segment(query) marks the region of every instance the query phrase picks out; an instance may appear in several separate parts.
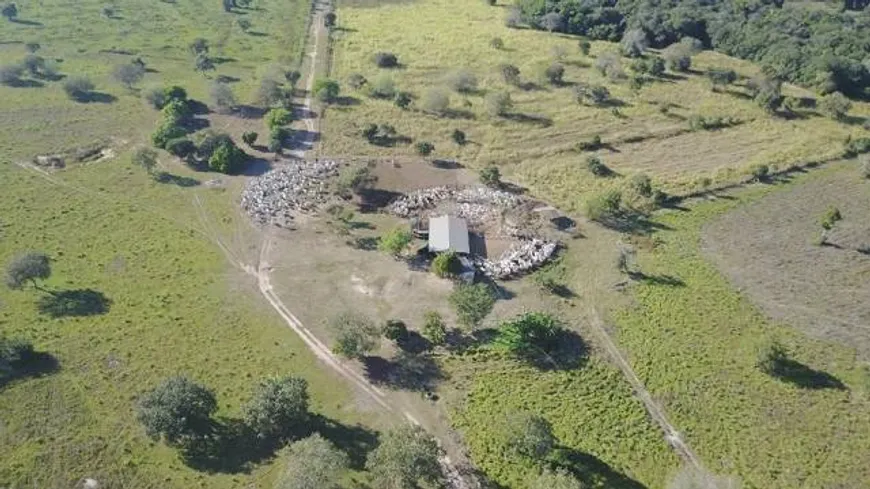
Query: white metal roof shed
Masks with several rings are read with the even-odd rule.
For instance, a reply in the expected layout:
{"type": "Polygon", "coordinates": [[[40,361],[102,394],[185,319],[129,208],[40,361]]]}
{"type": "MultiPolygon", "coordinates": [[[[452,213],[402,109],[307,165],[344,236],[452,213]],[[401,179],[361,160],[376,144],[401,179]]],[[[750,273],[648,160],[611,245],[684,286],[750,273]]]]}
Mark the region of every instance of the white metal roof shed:
{"type": "Polygon", "coordinates": [[[467,254],[470,252],[469,235],[466,220],[448,215],[443,216],[431,217],[429,220],[429,241],[428,248],[430,252],[443,252],[451,250],[457,253],[467,254]]]}

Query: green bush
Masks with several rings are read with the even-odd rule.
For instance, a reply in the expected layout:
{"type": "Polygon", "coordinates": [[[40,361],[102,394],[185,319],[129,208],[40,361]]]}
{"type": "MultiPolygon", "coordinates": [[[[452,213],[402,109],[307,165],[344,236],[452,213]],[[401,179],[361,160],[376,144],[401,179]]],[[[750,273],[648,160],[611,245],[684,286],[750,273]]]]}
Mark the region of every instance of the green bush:
{"type": "Polygon", "coordinates": [[[758,164],[750,168],[750,173],[755,181],[759,181],[759,182],[767,180],[770,174],[770,166],[763,164],[758,164]]]}
{"type": "Polygon", "coordinates": [[[384,337],[392,341],[402,341],[408,337],[408,330],[404,322],[400,320],[388,320],[385,324],[383,330],[384,337]]]}
{"type": "Polygon", "coordinates": [[[487,94],[485,101],[486,109],[490,116],[496,117],[506,115],[511,109],[513,105],[510,94],[506,91],[502,91],[498,92],[494,92],[487,94]]]}
{"type": "Polygon", "coordinates": [[[600,159],[599,157],[595,156],[589,156],[586,160],[587,168],[593,175],[603,177],[610,176],[612,172],[600,159]]]}
{"type": "Polygon", "coordinates": [[[36,357],[32,343],[21,338],[10,338],[0,335],[0,383],[2,383],[4,375],[13,374],[19,369],[24,367],[36,357]]]}
{"type": "Polygon", "coordinates": [[[447,335],[447,332],[445,324],[440,314],[432,310],[424,312],[424,322],[422,330],[422,335],[434,345],[441,345],[445,343],[447,335]]]}
{"type": "Polygon", "coordinates": [[[383,234],[378,241],[378,250],[396,257],[400,256],[413,239],[412,233],[404,227],[399,226],[383,234]]]}
{"type": "Polygon", "coordinates": [[[348,78],[347,82],[350,87],[355,90],[358,90],[365,86],[368,80],[362,74],[358,73],[352,73],[348,78]]]}
{"type": "Polygon", "coordinates": [[[549,66],[545,69],[544,74],[545,78],[551,83],[555,85],[562,84],[565,70],[563,65],[559,63],[554,63],[549,66]]]}
{"type": "Polygon", "coordinates": [[[460,324],[468,328],[474,328],[487,316],[494,306],[496,299],[494,292],[488,285],[483,283],[471,284],[463,284],[456,285],[448,300],[456,313],[460,324]]]}
{"type": "Polygon", "coordinates": [[[396,95],[396,88],[395,83],[390,75],[383,74],[377,78],[374,82],[370,84],[369,89],[370,96],[382,99],[393,99],[396,95]]]}
{"type": "Polygon", "coordinates": [[[396,95],[394,99],[394,104],[398,107],[402,109],[407,109],[413,101],[413,97],[411,93],[403,91],[399,91],[396,95]]]}
{"type": "Polygon", "coordinates": [[[478,82],[476,77],[472,72],[462,69],[455,71],[448,76],[446,82],[452,89],[460,93],[470,93],[477,90],[478,82]]]}
{"type": "Polygon", "coordinates": [[[601,221],[616,217],[620,215],[621,211],[622,193],[616,190],[611,190],[595,196],[587,201],[585,205],[585,212],[587,217],[594,221],[601,221]]]}
{"type": "Polygon", "coordinates": [[[444,113],[448,110],[450,103],[449,95],[445,90],[434,88],[426,91],[423,96],[421,106],[424,111],[439,115],[444,113]]]}
{"type": "Polygon", "coordinates": [[[433,152],[435,148],[433,144],[429,142],[425,141],[420,141],[415,144],[415,148],[418,154],[422,156],[429,156],[433,152]]]}
{"type": "Polygon", "coordinates": [[[208,165],[210,170],[226,174],[236,174],[240,172],[247,160],[248,156],[232,142],[224,142],[217,148],[208,160],[208,165]]]}
{"type": "Polygon", "coordinates": [[[453,131],[451,138],[456,144],[461,146],[466,144],[467,140],[466,133],[458,129],[453,131]]]}
{"type": "Polygon", "coordinates": [[[436,255],[430,266],[430,271],[437,276],[441,278],[445,278],[453,276],[456,272],[459,264],[457,255],[452,251],[447,251],[436,255]]]}
{"type": "Polygon", "coordinates": [[[843,120],[846,116],[852,105],[851,101],[842,94],[838,92],[834,92],[821,98],[819,102],[819,108],[821,112],[835,120],[843,120]]]}
{"type": "Polygon", "coordinates": [[[530,312],[522,315],[512,320],[504,322],[500,325],[498,335],[495,341],[497,346],[520,358],[534,358],[542,355],[550,357],[558,348],[564,329],[561,323],[549,314],[538,312],[530,312]]]}
{"type": "Polygon", "coordinates": [[[191,140],[185,137],[177,137],[167,141],[164,149],[168,152],[180,158],[186,158],[196,152],[196,146],[191,140]]]}
{"type": "Polygon", "coordinates": [[[395,54],[388,52],[379,52],[374,55],[373,59],[376,65],[381,68],[393,68],[399,65],[397,57],[395,54]]]}
{"type": "Polygon", "coordinates": [[[171,121],[176,124],[180,124],[187,120],[191,115],[191,111],[187,102],[179,99],[174,98],[169,100],[163,108],[162,113],[164,120],[171,121]]]}
{"type": "Polygon", "coordinates": [[[335,336],[334,352],[347,358],[360,358],[372,351],[378,346],[381,332],[369,319],[363,316],[349,313],[342,313],[330,320],[329,326],[335,336]]]}
{"type": "Polygon", "coordinates": [[[247,131],[243,133],[242,138],[243,142],[250,147],[254,145],[258,137],[258,133],[253,131],[247,131]]]}
{"type": "Polygon", "coordinates": [[[577,144],[577,149],[582,152],[587,151],[595,151],[601,148],[603,145],[600,135],[594,135],[587,141],[582,141],[577,144]]]}
{"type": "Polygon", "coordinates": [[[259,439],[274,441],[282,440],[301,433],[310,420],[309,405],[308,382],[302,378],[287,376],[286,377],[266,379],[258,383],[251,398],[243,407],[245,424],[254,432],[259,439]]]}
{"type": "Polygon", "coordinates": [[[270,130],[282,126],[289,124],[292,120],[292,114],[289,110],[282,108],[272,108],[266,113],[265,118],[266,125],[270,130]]]}
{"type": "Polygon", "coordinates": [[[151,139],[154,146],[161,148],[165,148],[168,142],[168,141],[185,136],[185,130],[172,120],[164,120],[152,134],[151,139]]]}
{"type": "Polygon", "coordinates": [[[820,220],[820,224],[825,230],[829,230],[833,229],[834,225],[838,222],[842,220],[842,215],[840,211],[837,207],[832,206],[828,207],[820,220]]]}
{"type": "Polygon", "coordinates": [[[870,138],[860,138],[856,139],[851,139],[847,141],[844,150],[844,156],[848,158],[853,158],[861,154],[870,153],[870,138]]]}
{"type": "Polygon", "coordinates": [[[498,167],[494,165],[488,165],[482,169],[479,174],[480,181],[484,184],[491,187],[498,187],[501,183],[501,176],[500,171],[498,167]]]}
{"type": "Polygon", "coordinates": [[[313,89],[314,93],[318,100],[324,103],[331,103],[336,100],[340,92],[340,87],[337,81],[326,79],[318,79],[315,83],[313,89]]]}
{"type": "Polygon", "coordinates": [[[274,127],[270,132],[267,148],[270,152],[278,153],[283,147],[286,141],[289,136],[289,132],[286,128],[282,127],[274,127]]]}

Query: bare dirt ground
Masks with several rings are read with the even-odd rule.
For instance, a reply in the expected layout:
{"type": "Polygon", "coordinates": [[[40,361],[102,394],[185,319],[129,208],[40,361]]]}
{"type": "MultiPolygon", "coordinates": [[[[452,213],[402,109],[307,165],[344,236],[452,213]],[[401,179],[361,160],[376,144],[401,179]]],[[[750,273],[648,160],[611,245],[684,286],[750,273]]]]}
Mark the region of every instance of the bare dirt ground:
{"type": "Polygon", "coordinates": [[[854,346],[863,358],[870,358],[870,255],[858,251],[860,247],[870,245],[870,222],[866,219],[870,206],[870,182],[859,177],[855,161],[836,164],[829,172],[786,191],[774,193],[751,205],[742,207],[707,225],[703,237],[703,249],[713,262],[767,314],[796,327],[814,337],[833,340],[854,346]],[[827,246],[813,244],[821,230],[820,219],[829,206],[837,206],[844,217],[829,235],[827,246]]]}

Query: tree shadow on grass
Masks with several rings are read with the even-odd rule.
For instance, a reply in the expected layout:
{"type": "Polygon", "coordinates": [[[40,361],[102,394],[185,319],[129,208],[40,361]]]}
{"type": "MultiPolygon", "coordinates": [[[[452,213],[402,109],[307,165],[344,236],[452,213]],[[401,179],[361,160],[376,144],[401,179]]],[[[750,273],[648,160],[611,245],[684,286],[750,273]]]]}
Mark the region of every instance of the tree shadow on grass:
{"type": "Polygon", "coordinates": [[[674,230],[670,226],[657,222],[640,213],[627,212],[614,215],[604,216],[596,221],[609,229],[625,233],[645,235],[661,230],[674,230]]]}
{"type": "Polygon", "coordinates": [[[847,388],[838,378],[826,372],[813,369],[806,365],[791,359],[786,358],[777,361],[774,371],[772,375],[782,381],[793,384],[801,388],[808,389],[828,389],[843,390],[847,388]]]}
{"type": "Polygon", "coordinates": [[[113,95],[102,92],[91,91],[91,92],[84,93],[78,96],[74,97],[74,100],[80,103],[94,103],[109,104],[114,102],[118,99],[113,95]]]}
{"type": "Polygon", "coordinates": [[[429,392],[434,389],[438,382],[446,378],[445,374],[433,357],[427,354],[415,354],[402,351],[394,359],[390,360],[376,356],[364,357],[363,364],[367,378],[377,385],[381,385],[395,389],[422,392],[429,392]]]}
{"type": "Polygon", "coordinates": [[[44,24],[38,21],[22,19],[12,19],[11,22],[22,25],[33,26],[41,27],[45,25],[44,24]]]}
{"type": "Polygon", "coordinates": [[[665,274],[657,275],[651,275],[638,271],[628,272],[629,277],[633,280],[640,281],[652,285],[659,285],[673,287],[685,287],[685,282],[680,278],[670,275],[665,274]]]}
{"type": "Polygon", "coordinates": [[[30,378],[36,378],[55,373],[60,370],[60,365],[57,359],[51,354],[44,352],[34,352],[30,357],[22,361],[9,365],[6,368],[0,363],[0,389],[15,381],[30,378]]]}
{"type": "Polygon", "coordinates": [[[408,331],[408,334],[396,341],[398,347],[405,352],[412,354],[420,354],[431,349],[433,345],[430,341],[415,331],[408,331]]]}
{"type": "Polygon", "coordinates": [[[201,184],[201,182],[194,178],[175,175],[165,172],[160,172],[155,175],[154,180],[159,183],[170,184],[185,188],[197,186],[201,184]]]}
{"type": "Polygon", "coordinates": [[[242,420],[231,418],[221,418],[213,422],[210,433],[193,442],[188,443],[181,451],[181,456],[185,464],[196,470],[208,473],[249,473],[254,464],[267,460],[273,456],[279,445],[277,441],[259,439],[242,420]]]}
{"type": "Polygon", "coordinates": [[[39,88],[44,86],[44,83],[38,80],[28,79],[21,79],[17,79],[11,80],[5,83],[7,86],[15,88],[39,88]]]}
{"type": "Polygon", "coordinates": [[[377,250],[378,242],[378,238],[374,237],[358,237],[348,240],[347,244],[356,249],[367,251],[373,251],[377,250]]]}
{"type": "Polygon", "coordinates": [[[105,314],[110,308],[111,300],[101,292],[91,289],[77,289],[50,293],[41,297],[36,304],[40,313],[56,318],[63,317],[79,317],[105,314]]]}
{"type": "Polygon", "coordinates": [[[589,347],[581,336],[574,331],[562,329],[555,337],[547,351],[530,351],[518,357],[530,365],[542,371],[551,371],[572,370],[580,368],[588,361],[589,347]]]}
{"type": "Polygon", "coordinates": [[[360,199],[360,211],[364,213],[371,212],[375,212],[385,207],[391,202],[402,195],[401,193],[389,190],[372,188],[364,188],[357,191],[360,199]]]}
{"type": "Polygon", "coordinates": [[[545,116],[519,113],[509,113],[502,116],[504,118],[515,122],[533,124],[542,127],[550,127],[553,123],[552,119],[545,116]]]}
{"type": "Polygon", "coordinates": [[[349,456],[351,467],[355,470],[363,470],[368,454],[378,445],[378,437],[376,432],[359,425],[346,425],[320,415],[313,415],[311,423],[313,431],[317,432],[330,441],[349,456]]]}
{"type": "Polygon", "coordinates": [[[594,455],[566,447],[558,447],[552,455],[550,463],[556,468],[562,468],[572,473],[587,487],[605,487],[609,489],[647,489],[644,485],[628,476],[615,470],[594,455]]]}

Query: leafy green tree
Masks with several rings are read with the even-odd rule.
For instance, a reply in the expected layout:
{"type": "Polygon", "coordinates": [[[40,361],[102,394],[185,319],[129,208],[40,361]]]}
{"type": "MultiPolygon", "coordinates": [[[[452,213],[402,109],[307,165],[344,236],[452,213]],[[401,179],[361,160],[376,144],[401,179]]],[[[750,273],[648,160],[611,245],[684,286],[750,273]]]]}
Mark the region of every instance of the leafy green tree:
{"type": "Polygon", "coordinates": [[[169,378],[142,396],[137,405],[137,418],[144,426],[147,435],[156,440],[162,438],[171,445],[181,445],[210,433],[212,425],[211,415],[217,410],[217,403],[214,394],[207,388],[194,382],[183,376],[169,378]]]}
{"type": "Polygon", "coordinates": [[[422,335],[434,345],[441,345],[445,343],[447,336],[447,331],[446,326],[442,317],[438,312],[429,310],[424,313],[424,322],[422,330],[422,335]]]}
{"type": "Polygon", "coordinates": [[[446,113],[450,104],[450,98],[447,92],[438,88],[434,88],[426,91],[423,96],[421,104],[421,108],[426,112],[440,115],[446,113]]]}
{"type": "Polygon", "coordinates": [[[285,78],[292,88],[296,84],[301,77],[301,73],[297,70],[289,70],[284,73],[285,78]]]}
{"type": "Polygon", "coordinates": [[[292,443],[288,449],[286,465],[276,479],[273,489],[340,489],[343,477],[350,465],[347,455],[319,434],[314,434],[306,438],[292,443]]]}
{"type": "Polygon", "coordinates": [[[4,16],[9,22],[13,21],[17,18],[18,14],[18,9],[16,4],[11,2],[3,5],[0,9],[0,15],[4,16]]]}
{"type": "Polygon", "coordinates": [[[284,101],[286,95],[280,83],[273,78],[268,77],[261,79],[256,95],[258,101],[262,106],[267,107],[273,106],[284,101]]]}
{"type": "Polygon", "coordinates": [[[580,40],[578,43],[578,47],[580,51],[584,56],[588,56],[590,52],[591,48],[591,44],[589,41],[585,40],[580,40]]]}
{"type": "Polygon", "coordinates": [[[64,92],[72,99],[78,101],[84,101],[88,99],[95,87],[94,84],[86,77],[78,76],[70,78],[64,82],[63,87],[64,92]]]}
{"type": "Polygon", "coordinates": [[[584,485],[568,471],[564,469],[558,469],[554,470],[546,469],[529,483],[529,489],[584,489],[584,485]]]}
{"type": "Polygon", "coordinates": [[[258,133],[253,131],[247,131],[242,134],[242,139],[245,144],[249,146],[253,146],[256,142],[258,138],[258,133]]]}
{"type": "Polygon", "coordinates": [[[407,109],[413,101],[413,97],[411,93],[402,91],[396,93],[394,100],[394,104],[398,107],[402,109],[407,109]]]}
{"type": "Polygon", "coordinates": [[[299,432],[309,422],[309,403],[308,384],[306,380],[298,377],[287,376],[278,378],[272,378],[261,381],[255,389],[252,397],[244,408],[244,418],[246,425],[252,429],[260,439],[283,439],[299,432]]]}
{"type": "Polygon", "coordinates": [[[501,324],[495,343],[515,356],[522,358],[535,358],[543,355],[549,357],[559,346],[559,342],[564,329],[561,323],[551,315],[539,312],[530,312],[522,315],[512,320],[501,324]]]}
{"type": "Polygon", "coordinates": [[[481,283],[476,284],[458,284],[449,296],[448,301],[454,309],[461,324],[469,328],[473,328],[479,324],[481,320],[487,316],[494,306],[496,299],[495,294],[487,284],[481,283]]]}
{"type": "Polygon", "coordinates": [[[616,190],[611,190],[595,196],[588,200],[585,205],[585,212],[588,218],[594,221],[604,221],[618,216],[621,212],[622,193],[616,190]]]}
{"type": "Polygon", "coordinates": [[[366,165],[353,165],[343,168],[339,173],[336,184],[338,193],[343,196],[348,196],[352,193],[358,193],[363,190],[372,187],[377,181],[377,177],[372,173],[371,169],[366,165]]]}
{"type": "Polygon", "coordinates": [[[283,127],[276,127],[270,130],[269,138],[267,146],[268,150],[275,153],[279,153],[283,147],[287,139],[289,134],[287,129],[283,127]]]}
{"type": "Polygon", "coordinates": [[[8,338],[0,334],[0,384],[4,380],[4,376],[15,374],[16,371],[27,366],[27,364],[36,358],[36,354],[33,345],[28,341],[21,338],[8,338]]]}
{"type": "Polygon", "coordinates": [[[44,290],[36,280],[45,280],[49,278],[51,274],[51,260],[46,254],[39,252],[29,252],[24,254],[16,256],[7,264],[6,271],[6,283],[9,288],[16,290],[21,288],[28,283],[38,290],[44,290]]]}
{"type": "Polygon", "coordinates": [[[420,156],[428,156],[434,151],[435,147],[431,142],[425,141],[418,141],[415,145],[415,149],[420,156]]]}
{"type": "Polygon", "coordinates": [[[340,92],[340,87],[337,81],[328,79],[318,79],[314,85],[314,93],[318,100],[324,103],[331,103],[336,100],[340,92]]]}
{"type": "Polygon", "coordinates": [[[132,163],[144,169],[150,176],[157,163],[157,153],[153,150],[149,148],[137,148],[133,153],[131,159],[132,163]]]}
{"type": "Polygon", "coordinates": [[[467,138],[465,132],[457,129],[453,131],[451,135],[451,139],[458,145],[462,146],[467,143],[467,138]]]}
{"type": "Polygon", "coordinates": [[[231,88],[228,84],[220,82],[214,82],[210,88],[210,97],[215,107],[222,113],[229,113],[235,110],[237,103],[236,98],[231,88]]]}
{"type": "Polygon", "coordinates": [[[237,174],[242,168],[247,160],[248,156],[232,142],[223,142],[214,152],[208,160],[208,165],[211,170],[226,174],[237,174]]]}
{"type": "Polygon", "coordinates": [[[381,236],[378,242],[378,249],[383,252],[395,257],[400,256],[410,243],[413,238],[410,232],[406,228],[399,226],[388,231],[381,236]]]}
{"type": "Polygon", "coordinates": [[[559,63],[554,63],[547,67],[544,72],[544,75],[550,83],[556,85],[560,85],[563,81],[564,74],[565,70],[563,65],[559,63]]]}
{"type": "Polygon", "coordinates": [[[289,124],[292,120],[292,114],[289,110],[282,108],[271,108],[266,114],[264,119],[267,126],[270,130],[282,126],[289,124]]]}
{"type": "Polygon", "coordinates": [[[387,320],[383,329],[383,333],[384,337],[392,341],[402,341],[408,337],[408,330],[404,322],[400,320],[387,320]]]}
{"type": "Polygon", "coordinates": [[[366,317],[349,313],[342,313],[331,320],[329,325],[335,337],[335,342],[333,346],[333,352],[350,359],[359,359],[374,350],[378,346],[380,337],[380,330],[366,317]]]}
{"type": "Polygon", "coordinates": [[[165,122],[176,124],[184,123],[191,115],[191,111],[188,103],[189,102],[173,98],[168,101],[161,111],[165,122]]]}
{"type": "Polygon", "coordinates": [[[542,417],[528,412],[519,412],[509,415],[504,426],[504,442],[507,448],[517,454],[536,460],[543,460],[551,453],[556,443],[550,423],[542,417]]]}
{"type": "Polygon", "coordinates": [[[637,28],[626,31],[624,34],[621,41],[621,47],[622,53],[626,56],[634,58],[642,56],[650,44],[646,33],[643,29],[637,28]]]}
{"type": "Polygon", "coordinates": [[[191,140],[186,137],[177,137],[179,138],[174,138],[167,141],[164,149],[168,152],[180,158],[186,158],[195,153],[197,149],[195,144],[191,140]]]}
{"type": "Polygon", "coordinates": [[[418,426],[404,425],[384,434],[378,447],[369,454],[365,466],[372,476],[373,486],[382,489],[417,489],[421,487],[439,487],[443,478],[439,460],[441,451],[435,439],[418,426]]]}
{"type": "Polygon", "coordinates": [[[499,66],[499,70],[506,84],[515,85],[513,86],[519,85],[521,81],[520,76],[520,72],[519,68],[512,64],[503,64],[499,66]]]}
{"type": "Polygon", "coordinates": [[[337,17],[336,13],[331,11],[331,12],[326,13],[324,17],[324,24],[327,28],[331,28],[335,25],[337,18],[337,17]]]}
{"type": "Polygon", "coordinates": [[[118,82],[124,85],[128,89],[132,89],[134,85],[141,81],[145,73],[145,68],[137,64],[128,63],[130,64],[122,64],[115,67],[112,73],[112,77],[118,82]]]}
{"type": "Polygon", "coordinates": [[[188,98],[186,90],[182,87],[175,85],[164,88],[164,92],[166,104],[173,101],[187,102],[188,98]]]}
{"type": "Polygon", "coordinates": [[[665,72],[666,68],[666,64],[664,60],[659,57],[655,57],[649,61],[647,73],[652,76],[657,77],[662,76],[665,72]]]}
{"type": "Polygon", "coordinates": [[[452,251],[447,251],[442,253],[437,254],[430,265],[430,271],[437,276],[441,278],[446,278],[452,276],[456,271],[458,263],[458,259],[456,253],[452,251]]]}
{"type": "Polygon", "coordinates": [[[510,94],[506,91],[501,91],[499,92],[494,92],[487,94],[485,101],[486,109],[490,116],[495,117],[504,116],[510,111],[513,106],[512,100],[510,94]]]}
{"type": "Polygon", "coordinates": [[[164,120],[150,137],[154,147],[165,148],[169,141],[184,136],[185,132],[183,128],[173,121],[169,120],[164,120]]]}
{"type": "Polygon", "coordinates": [[[834,92],[821,98],[819,102],[819,108],[821,112],[835,120],[843,120],[852,106],[851,101],[839,92],[834,92]]]}
{"type": "Polygon", "coordinates": [[[781,344],[774,340],[764,342],[758,351],[756,365],[761,371],[769,375],[774,375],[778,374],[782,365],[788,358],[788,351],[781,344]]]}
{"type": "Polygon", "coordinates": [[[733,83],[737,80],[737,74],[734,70],[726,69],[711,69],[706,73],[711,82],[714,90],[715,90],[719,87],[727,86],[733,83]]]}
{"type": "Polygon", "coordinates": [[[842,220],[842,215],[840,211],[837,207],[832,206],[828,207],[820,220],[820,224],[824,230],[832,230],[836,223],[842,220]]]}
{"type": "Polygon", "coordinates": [[[500,171],[498,167],[494,165],[488,165],[480,170],[479,177],[481,182],[485,185],[492,187],[496,187],[500,186],[501,182],[501,176],[500,171]]]}

